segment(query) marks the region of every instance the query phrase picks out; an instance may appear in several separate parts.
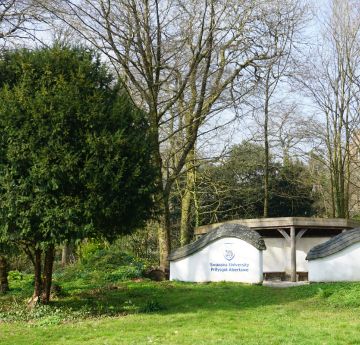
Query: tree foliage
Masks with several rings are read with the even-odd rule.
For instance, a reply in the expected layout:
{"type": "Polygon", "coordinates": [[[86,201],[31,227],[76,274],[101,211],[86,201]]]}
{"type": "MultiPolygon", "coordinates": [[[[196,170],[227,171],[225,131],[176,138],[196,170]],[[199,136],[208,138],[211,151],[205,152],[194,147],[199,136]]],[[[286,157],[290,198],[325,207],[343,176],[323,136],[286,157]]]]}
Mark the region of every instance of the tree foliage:
{"type": "MultiPolygon", "coordinates": [[[[199,184],[197,188],[200,206],[200,223],[207,224],[231,219],[248,218],[257,218],[262,217],[264,204],[263,193],[264,163],[264,152],[259,145],[246,142],[232,148],[229,156],[220,164],[207,166],[199,172],[199,184]]],[[[291,161],[284,165],[277,162],[272,158],[270,162],[269,187],[271,192],[269,202],[269,217],[292,216],[311,216],[314,212],[313,206],[312,185],[308,177],[306,168],[301,162],[291,161]]]]}
{"type": "Polygon", "coordinates": [[[0,129],[2,133],[0,144],[0,210],[1,238],[22,244],[34,263],[43,249],[47,250],[63,240],[88,236],[99,236],[111,239],[120,234],[128,233],[148,219],[151,213],[154,174],[151,162],[151,144],[148,134],[148,126],[143,114],[135,108],[114,81],[112,77],[92,52],[82,49],[55,48],[32,51],[23,50],[4,54],[0,62],[0,129]]]}
{"type": "Polygon", "coordinates": [[[241,103],[244,97],[253,91],[258,82],[258,70],[281,53],[280,48],[288,38],[290,28],[301,9],[294,0],[271,0],[265,2],[254,0],[203,1],[171,0],[123,0],[113,1],[91,0],[70,0],[44,1],[38,0],[53,17],[67,24],[79,37],[92,45],[109,59],[135,103],[147,112],[156,147],[156,162],[158,170],[158,188],[157,203],[159,207],[159,243],[160,265],[164,270],[168,265],[167,258],[171,250],[170,207],[170,195],[179,176],[186,169],[189,173],[183,195],[181,230],[183,243],[187,242],[192,230],[189,226],[189,217],[193,203],[189,191],[194,187],[193,164],[197,140],[208,120],[225,109],[241,103]]]}

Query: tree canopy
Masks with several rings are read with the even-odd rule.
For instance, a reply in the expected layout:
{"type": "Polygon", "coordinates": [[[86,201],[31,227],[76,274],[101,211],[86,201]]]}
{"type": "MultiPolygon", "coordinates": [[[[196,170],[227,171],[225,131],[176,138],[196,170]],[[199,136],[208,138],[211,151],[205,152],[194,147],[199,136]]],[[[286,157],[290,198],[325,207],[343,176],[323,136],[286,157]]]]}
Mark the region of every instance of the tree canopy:
{"type": "Polygon", "coordinates": [[[148,132],[148,125],[142,112],[135,108],[108,71],[93,52],[80,48],[55,48],[30,51],[24,50],[5,53],[0,59],[0,129],[2,133],[0,141],[0,239],[20,242],[34,262],[42,249],[51,248],[65,239],[101,236],[110,239],[120,234],[129,233],[150,217],[153,203],[154,177],[151,156],[152,147],[148,132]]]}
{"type": "MultiPolygon", "coordinates": [[[[233,146],[229,156],[221,164],[205,166],[199,173],[200,177],[197,191],[199,195],[200,211],[200,224],[207,224],[232,219],[262,217],[264,201],[263,199],[264,153],[261,146],[247,142],[233,146]]],[[[284,165],[271,158],[270,162],[269,189],[269,216],[273,217],[290,216],[311,216],[314,212],[314,198],[312,194],[312,184],[310,183],[306,167],[300,162],[288,160],[284,165]]]]}

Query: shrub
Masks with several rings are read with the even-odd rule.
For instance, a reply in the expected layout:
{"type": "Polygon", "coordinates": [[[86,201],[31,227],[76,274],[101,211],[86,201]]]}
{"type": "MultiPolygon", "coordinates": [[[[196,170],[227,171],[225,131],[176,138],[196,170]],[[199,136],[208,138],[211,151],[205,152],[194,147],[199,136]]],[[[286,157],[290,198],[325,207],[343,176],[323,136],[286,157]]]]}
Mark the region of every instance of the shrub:
{"type": "Polygon", "coordinates": [[[104,285],[110,282],[113,283],[121,281],[143,277],[144,272],[150,267],[146,261],[136,258],[128,254],[121,252],[116,246],[111,245],[107,246],[91,246],[92,249],[86,251],[87,254],[79,261],[72,265],[67,266],[66,268],[55,273],[56,280],[61,283],[68,281],[78,281],[78,286],[90,285],[95,286],[99,286],[104,285]]]}

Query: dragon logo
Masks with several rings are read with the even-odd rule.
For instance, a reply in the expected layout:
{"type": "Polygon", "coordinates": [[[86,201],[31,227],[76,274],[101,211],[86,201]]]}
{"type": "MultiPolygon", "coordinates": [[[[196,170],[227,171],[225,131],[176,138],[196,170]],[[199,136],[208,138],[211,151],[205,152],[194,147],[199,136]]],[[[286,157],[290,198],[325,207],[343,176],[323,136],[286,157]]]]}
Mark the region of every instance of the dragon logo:
{"type": "Polygon", "coordinates": [[[224,257],[226,260],[231,261],[234,257],[235,255],[233,251],[229,249],[225,249],[224,253],[224,257]]]}

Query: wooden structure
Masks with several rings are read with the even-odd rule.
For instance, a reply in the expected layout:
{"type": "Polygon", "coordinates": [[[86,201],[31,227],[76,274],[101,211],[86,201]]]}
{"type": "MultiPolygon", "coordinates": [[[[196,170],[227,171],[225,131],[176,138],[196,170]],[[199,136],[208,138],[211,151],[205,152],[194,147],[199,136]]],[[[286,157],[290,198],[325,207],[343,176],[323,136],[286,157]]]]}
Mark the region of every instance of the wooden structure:
{"type": "Polygon", "coordinates": [[[290,247],[290,261],[291,271],[290,277],[291,281],[297,281],[297,274],[296,251],[297,243],[305,234],[309,237],[323,237],[324,241],[346,230],[360,227],[360,222],[346,219],[332,219],[318,218],[296,217],[282,217],[280,218],[243,219],[241,219],[201,226],[195,229],[195,236],[198,238],[205,234],[214,228],[226,223],[244,225],[258,232],[264,239],[281,236],[283,237],[290,247]]]}

